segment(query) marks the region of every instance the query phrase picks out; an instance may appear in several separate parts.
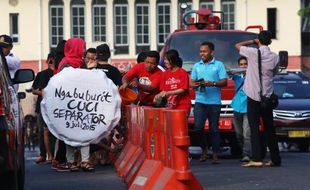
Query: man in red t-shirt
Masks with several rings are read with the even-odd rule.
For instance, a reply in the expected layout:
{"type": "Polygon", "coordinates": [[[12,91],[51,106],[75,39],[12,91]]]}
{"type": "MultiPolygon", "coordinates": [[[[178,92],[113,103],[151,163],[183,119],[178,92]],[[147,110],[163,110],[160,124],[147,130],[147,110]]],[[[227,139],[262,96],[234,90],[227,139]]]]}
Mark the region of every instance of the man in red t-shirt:
{"type": "Polygon", "coordinates": [[[159,93],[159,89],[161,77],[162,75],[162,71],[157,67],[160,59],[159,54],[157,51],[148,51],[144,63],[138,64],[137,64],[124,75],[122,79],[123,84],[120,88],[121,91],[129,86],[135,87],[139,89],[139,105],[153,105],[154,96],[158,93],[159,93]],[[135,79],[138,78],[138,81],[133,79],[135,79]]]}

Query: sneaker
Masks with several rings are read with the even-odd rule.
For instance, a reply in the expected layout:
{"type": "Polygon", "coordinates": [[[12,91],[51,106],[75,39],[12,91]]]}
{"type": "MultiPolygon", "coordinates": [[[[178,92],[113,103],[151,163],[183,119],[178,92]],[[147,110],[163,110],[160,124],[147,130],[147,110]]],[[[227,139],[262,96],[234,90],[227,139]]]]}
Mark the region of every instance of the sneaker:
{"type": "Polygon", "coordinates": [[[46,159],[45,157],[41,156],[37,158],[35,162],[38,164],[45,163],[46,159]]]}

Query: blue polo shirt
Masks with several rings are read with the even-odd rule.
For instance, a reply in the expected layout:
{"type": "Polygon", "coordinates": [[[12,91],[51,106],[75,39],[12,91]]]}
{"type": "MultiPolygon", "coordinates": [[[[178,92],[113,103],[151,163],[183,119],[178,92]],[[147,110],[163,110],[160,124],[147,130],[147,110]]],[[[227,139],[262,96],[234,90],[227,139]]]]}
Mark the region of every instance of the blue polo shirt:
{"type": "Polygon", "coordinates": [[[242,88],[243,87],[239,88],[239,87],[244,84],[244,80],[245,78],[241,75],[235,75],[231,78],[234,80],[235,86],[235,95],[232,100],[231,105],[231,106],[235,112],[243,113],[247,113],[247,96],[244,92],[242,88]],[[236,91],[237,90],[239,91],[236,91]]]}
{"type": "MultiPolygon", "coordinates": [[[[227,78],[227,73],[224,64],[220,61],[214,59],[216,58],[213,58],[209,63],[205,64],[202,60],[194,64],[193,69],[192,67],[191,78],[194,80],[198,80],[202,78],[206,81],[216,82],[223,79],[227,78]]],[[[206,87],[206,88],[205,92],[200,92],[199,88],[196,89],[196,97],[195,102],[206,104],[220,105],[221,103],[221,88],[219,87],[206,87]]]]}

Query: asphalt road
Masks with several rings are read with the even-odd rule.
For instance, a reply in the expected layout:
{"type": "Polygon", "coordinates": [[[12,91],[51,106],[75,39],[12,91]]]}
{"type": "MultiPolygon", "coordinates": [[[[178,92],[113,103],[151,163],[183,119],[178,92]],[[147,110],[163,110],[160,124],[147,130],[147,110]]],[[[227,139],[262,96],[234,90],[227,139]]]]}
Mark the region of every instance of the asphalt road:
{"type": "MultiPolygon", "coordinates": [[[[210,159],[202,163],[195,159],[191,159],[191,169],[204,188],[210,190],[238,190],[242,189],[251,190],[308,190],[310,186],[310,153],[301,153],[297,151],[281,152],[282,160],[282,167],[274,168],[262,167],[264,168],[244,168],[240,166],[239,160],[230,158],[225,152],[221,157],[221,164],[217,165],[212,165],[210,159]]],[[[122,190],[127,189],[126,185],[117,175],[114,169],[110,166],[96,166],[96,171],[92,173],[82,172],[57,172],[50,169],[50,165],[44,164],[39,165],[34,163],[34,159],[38,152],[33,150],[32,152],[26,151],[26,179],[25,190],[100,190],[104,189],[113,190],[122,190]]]]}

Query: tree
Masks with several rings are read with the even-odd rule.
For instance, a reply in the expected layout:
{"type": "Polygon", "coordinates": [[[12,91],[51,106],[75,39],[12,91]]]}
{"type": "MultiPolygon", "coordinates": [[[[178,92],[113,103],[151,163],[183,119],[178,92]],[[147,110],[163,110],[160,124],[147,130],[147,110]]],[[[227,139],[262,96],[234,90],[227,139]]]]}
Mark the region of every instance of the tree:
{"type": "Polygon", "coordinates": [[[303,8],[298,11],[298,15],[302,17],[305,17],[309,19],[310,17],[310,4],[308,4],[308,6],[303,8]]]}

